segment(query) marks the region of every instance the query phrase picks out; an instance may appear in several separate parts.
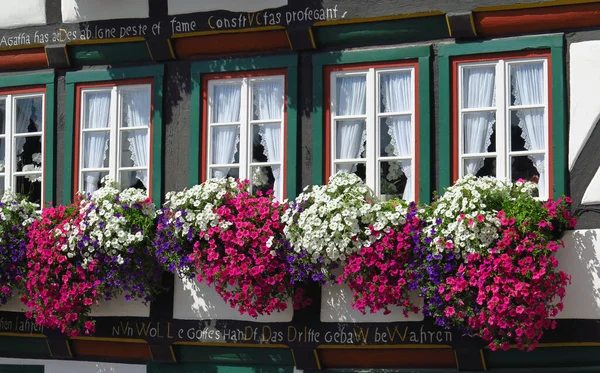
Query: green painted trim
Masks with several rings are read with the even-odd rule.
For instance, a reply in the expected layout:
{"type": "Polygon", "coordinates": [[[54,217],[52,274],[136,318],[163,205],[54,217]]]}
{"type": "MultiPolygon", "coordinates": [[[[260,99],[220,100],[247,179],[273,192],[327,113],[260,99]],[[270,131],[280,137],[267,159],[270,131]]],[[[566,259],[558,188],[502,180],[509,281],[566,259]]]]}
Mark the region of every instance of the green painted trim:
{"type": "Polygon", "coordinates": [[[12,75],[0,76],[0,88],[6,88],[23,86],[34,85],[40,85],[49,84],[54,82],[54,72],[43,72],[45,73],[22,74],[16,75],[12,75]]]}
{"type": "Polygon", "coordinates": [[[66,83],[79,83],[88,82],[109,81],[125,79],[132,79],[148,77],[155,77],[164,74],[164,65],[160,64],[155,65],[141,66],[137,67],[117,68],[112,68],[100,70],[90,70],[71,72],[67,72],[66,77],[66,83]]]}
{"type": "Polygon", "coordinates": [[[419,57],[418,68],[419,74],[418,78],[419,106],[419,161],[418,165],[419,169],[419,201],[423,203],[429,203],[431,200],[431,145],[432,141],[431,132],[431,99],[430,68],[429,57],[419,57]]]}
{"type": "Polygon", "coordinates": [[[85,66],[101,64],[106,64],[110,65],[126,63],[145,62],[151,62],[152,58],[145,40],[134,42],[97,44],[75,45],[68,45],[67,52],[71,66],[85,66]]]}
{"type": "Polygon", "coordinates": [[[2,364],[0,367],[0,373],[44,373],[45,369],[44,365],[12,365],[2,364]]]}
{"type": "Polygon", "coordinates": [[[445,188],[449,187],[452,183],[452,174],[451,125],[451,94],[452,96],[450,80],[450,62],[448,57],[440,56],[438,64],[439,88],[439,113],[438,117],[439,129],[438,152],[437,156],[438,162],[438,180],[437,191],[441,194],[445,188]]]}
{"type": "Polygon", "coordinates": [[[200,61],[192,63],[191,69],[192,75],[197,74],[228,72],[238,71],[261,70],[297,66],[298,62],[298,58],[297,55],[282,55],[280,56],[257,57],[249,58],[231,58],[218,60],[200,61]]]}
{"type": "Polygon", "coordinates": [[[250,366],[236,365],[214,364],[163,364],[151,363],[147,365],[146,373],[258,373],[293,373],[294,369],[293,366],[250,366]]]}
{"type": "Polygon", "coordinates": [[[287,156],[286,161],[286,192],[286,198],[291,199],[296,198],[298,191],[298,171],[301,167],[298,167],[299,151],[298,144],[300,137],[298,122],[298,69],[296,65],[288,67],[287,74],[287,121],[286,152],[287,156]]]}
{"type": "Polygon", "coordinates": [[[202,75],[211,73],[232,72],[287,68],[287,114],[286,163],[286,197],[290,199],[296,197],[298,189],[298,143],[299,136],[298,129],[298,56],[294,55],[276,56],[218,60],[194,62],[191,67],[191,76],[192,80],[191,93],[190,132],[190,186],[200,183],[200,144],[202,116],[201,104],[196,105],[193,103],[200,103],[202,91],[202,75]]]}
{"type": "Polygon", "coordinates": [[[567,175],[568,171],[567,162],[567,135],[566,108],[567,102],[565,82],[565,72],[564,53],[562,44],[551,48],[551,58],[552,110],[552,153],[553,189],[553,197],[556,198],[561,195],[567,193],[567,175]]]}
{"type": "Polygon", "coordinates": [[[75,93],[76,83],[83,83],[120,80],[125,79],[154,78],[153,104],[154,108],[153,118],[152,181],[152,199],[158,204],[163,200],[163,186],[162,182],[163,166],[163,138],[164,132],[163,119],[163,86],[164,64],[146,66],[87,71],[70,72],[66,74],[65,133],[65,143],[64,166],[62,203],[67,205],[71,202],[74,188],[73,181],[73,175],[75,119],[75,106],[76,100],[75,93]]]}
{"type": "Polygon", "coordinates": [[[313,158],[313,184],[320,185],[324,183],[324,151],[325,145],[323,140],[325,131],[324,124],[324,78],[324,67],[328,65],[334,65],[358,63],[367,63],[411,59],[418,59],[419,113],[419,124],[420,132],[418,141],[420,145],[419,159],[419,191],[420,201],[426,203],[430,201],[431,191],[431,100],[430,95],[431,81],[430,66],[431,46],[421,46],[397,48],[379,50],[328,52],[313,55],[313,158]]]}
{"type": "Polygon", "coordinates": [[[152,136],[153,136],[152,143],[153,148],[152,153],[152,198],[155,204],[162,205],[164,196],[163,189],[163,175],[164,159],[163,138],[164,134],[163,117],[163,86],[164,78],[162,71],[158,74],[154,75],[153,109],[152,136]]]}
{"type": "Polygon", "coordinates": [[[190,111],[190,137],[189,150],[190,154],[189,187],[199,184],[200,180],[200,158],[201,136],[201,95],[202,85],[201,78],[199,73],[192,73],[191,78],[191,95],[190,97],[191,103],[199,103],[196,105],[192,104],[190,111]]]}
{"type": "Polygon", "coordinates": [[[565,78],[564,41],[562,33],[554,35],[518,37],[461,44],[439,45],[439,60],[438,64],[439,76],[439,134],[438,157],[439,161],[438,180],[438,193],[452,184],[451,168],[452,170],[451,131],[452,114],[451,101],[452,93],[450,84],[452,73],[450,63],[450,57],[475,54],[500,53],[539,49],[550,49],[551,59],[552,103],[552,145],[553,196],[557,197],[567,191],[567,138],[565,78]]]}
{"type": "Polygon", "coordinates": [[[43,200],[46,202],[53,202],[54,196],[55,169],[54,165],[56,152],[54,140],[55,134],[55,86],[54,82],[55,76],[54,72],[41,72],[43,73],[22,74],[14,75],[0,76],[0,88],[22,87],[26,86],[45,85],[45,112],[44,114],[45,120],[44,157],[44,193],[43,200]]]}
{"type": "Polygon", "coordinates": [[[347,51],[322,53],[313,55],[313,67],[318,66],[357,63],[364,63],[394,60],[413,59],[430,56],[430,45],[418,46],[376,50],[347,51]]]}
{"type": "Polygon", "coordinates": [[[312,170],[313,175],[312,180],[312,185],[322,185],[325,183],[324,176],[324,137],[325,133],[324,126],[324,86],[323,82],[324,72],[324,65],[315,63],[318,59],[316,54],[313,58],[313,80],[312,84],[313,94],[313,108],[312,112],[313,126],[312,170]]]}
{"type": "Polygon", "coordinates": [[[440,44],[438,47],[438,56],[442,56],[447,57],[452,56],[507,52],[534,49],[538,49],[562,47],[563,43],[563,34],[551,34],[553,35],[533,36],[507,38],[466,43],[456,44],[440,44]]]}
{"type": "Polygon", "coordinates": [[[49,202],[54,203],[55,173],[55,156],[56,152],[55,141],[55,84],[54,82],[46,84],[45,121],[45,133],[44,148],[45,152],[44,157],[44,189],[45,191],[44,200],[47,205],[49,202]]]}
{"type": "Polygon", "coordinates": [[[75,102],[75,83],[66,83],[66,90],[65,115],[65,138],[64,147],[63,170],[63,188],[62,203],[66,205],[72,201],[73,191],[74,186],[72,184],[73,167],[74,139],[75,102]]]}

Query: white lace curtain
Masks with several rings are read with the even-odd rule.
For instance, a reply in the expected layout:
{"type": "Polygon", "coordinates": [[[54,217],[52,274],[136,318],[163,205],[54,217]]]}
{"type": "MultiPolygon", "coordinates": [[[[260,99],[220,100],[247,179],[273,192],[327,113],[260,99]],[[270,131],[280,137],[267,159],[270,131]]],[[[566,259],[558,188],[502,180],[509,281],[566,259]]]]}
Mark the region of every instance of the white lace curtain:
{"type": "MultiPolygon", "coordinates": [[[[85,94],[86,100],[86,112],[84,128],[90,129],[109,128],[110,103],[111,97],[110,92],[90,92],[85,94]]],[[[84,168],[102,168],[107,154],[109,138],[109,132],[105,131],[99,132],[85,132],[84,136],[84,168]]],[[[97,190],[100,172],[94,171],[85,173],[85,191],[91,193],[97,190]]]]}
{"type": "MultiPolygon", "coordinates": [[[[134,91],[126,91],[123,97],[123,101],[125,113],[125,125],[128,127],[149,127],[150,123],[150,117],[151,101],[150,92],[146,90],[136,90],[134,91]]],[[[149,160],[149,135],[148,130],[134,130],[127,132],[127,139],[129,143],[129,149],[134,167],[147,167],[149,160]]],[[[148,169],[136,171],[136,178],[140,180],[147,189],[148,187],[148,169]]],[[[128,187],[132,184],[130,180],[122,180],[123,185],[128,187]]]]}
{"type": "MultiPolygon", "coordinates": [[[[540,105],[544,104],[544,83],[543,64],[539,63],[529,63],[527,64],[515,65],[511,66],[513,93],[515,96],[515,105],[540,105]]],[[[519,126],[522,131],[522,136],[525,141],[525,148],[528,150],[543,150],[545,147],[545,134],[544,111],[543,107],[538,109],[527,109],[517,110],[517,115],[519,119],[519,126]]],[[[529,158],[531,159],[539,174],[538,188],[541,196],[546,191],[545,178],[546,172],[544,155],[530,155],[529,158]]]]}
{"type": "MultiPolygon", "coordinates": [[[[225,123],[238,122],[240,114],[241,86],[237,85],[218,85],[214,87],[213,105],[212,109],[213,123],[225,123]]],[[[239,125],[233,126],[216,126],[212,127],[212,149],[211,154],[212,164],[230,164],[234,162],[240,132],[239,125]]],[[[230,168],[215,168],[212,177],[222,178],[226,177],[230,168]]]]}
{"type": "MultiPolygon", "coordinates": [[[[383,102],[383,111],[390,113],[407,112],[412,111],[412,103],[413,97],[411,72],[396,73],[381,75],[381,87],[383,102]]],[[[411,156],[412,152],[412,126],[411,115],[386,118],[386,122],[391,139],[391,144],[393,148],[393,153],[387,155],[402,156],[411,156]]],[[[399,161],[402,171],[406,177],[407,181],[402,198],[407,201],[412,201],[414,198],[412,174],[412,164],[411,160],[399,161]]]]}
{"type": "MultiPolygon", "coordinates": [[[[41,100],[34,98],[22,98],[15,101],[17,102],[16,106],[17,111],[16,118],[16,133],[22,134],[29,132],[28,129],[34,110],[37,115],[39,115],[41,111],[40,103],[41,105],[41,100]]],[[[16,154],[21,154],[23,151],[23,147],[25,143],[26,139],[25,137],[17,137],[15,141],[16,150],[16,154]]]]}
{"type": "MultiPolygon", "coordinates": [[[[259,83],[254,86],[254,97],[255,113],[258,120],[281,120],[282,116],[284,93],[284,88],[281,81],[276,81],[272,82],[263,82],[259,83]]],[[[281,123],[270,123],[268,124],[260,124],[259,132],[264,150],[264,154],[269,162],[281,162],[281,123]]],[[[282,200],[283,198],[281,178],[281,165],[271,166],[274,179],[274,194],[277,199],[282,200]]]]}
{"type": "MultiPolygon", "coordinates": [[[[337,108],[336,106],[336,116],[364,115],[366,110],[366,78],[363,76],[349,76],[336,78],[337,108]]],[[[366,138],[366,133],[365,122],[362,120],[346,120],[336,122],[336,159],[350,159],[359,158],[364,149],[366,138]]],[[[341,172],[354,172],[356,169],[356,164],[342,164],[338,166],[341,172]]]]}
{"type": "MultiPolygon", "coordinates": [[[[463,69],[463,108],[480,108],[491,107],[495,105],[495,66],[483,66],[481,67],[471,67],[463,69]]],[[[490,144],[495,121],[493,112],[472,112],[463,114],[463,127],[464,149],[464,154],[475,153],[482,153],[486,152],[490,144]]],[[[484,165],[484,158],[465,159],[465,174],[475,175],[484,165]]]]}

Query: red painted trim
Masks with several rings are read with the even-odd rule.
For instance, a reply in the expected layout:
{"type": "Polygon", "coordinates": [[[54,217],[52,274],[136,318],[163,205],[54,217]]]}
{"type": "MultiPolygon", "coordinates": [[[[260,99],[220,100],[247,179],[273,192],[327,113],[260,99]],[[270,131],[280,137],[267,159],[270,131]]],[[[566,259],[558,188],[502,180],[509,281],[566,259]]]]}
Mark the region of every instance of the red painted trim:
{"type": "Polygon", "coordinates": [[[270,69],[266,70],[216,73],[203,75],[202,82],[202,116],[201,145],[204,150],[200,152],[201,182],[206,181],[208,177],[207,173],[208,157],[209,157],[208,150],[208,85],[209,81],[214,80],[250,78],[272,76],[283,75],[284,79],[284,102],[283,125],[283,131],[284,151],[282,152],[283,182],[283,198],[285,199],[286,195],[287,169],[287,154],[286,143],[288,134],[287,131],[287,125],[288,103],[287,99],[288,85],[288,73],[287,69],[270,69]]]}
{"type": "Polygon", "coordinates": [[[418,201],[419,194],[418,190],[419,180],[419,162],[420,142],[418,134],[420,133],[419,120],[419,70],[417,61],[412,60],[407,62],[380,62],[363,64],[361,63],[354,64],[326,66],[324,69],[325,85],[324,99],[325,131],[324,162],[325,160],[324,171],[324,180],[327,181],[331,174],[331,99],[331,74],[340,71],[358,71],[372,68],[376,69],[395,68],[410,67],[414,69],[414,84],[415,88],[414,105],[415,125],[414,138],[415,154],[414,158],[415,180],[415,201],[418,201]]]}
{"type": "Polygon", "coordinates": [[[276,30],[274,31],[266,31],[247,33],[237,33],[210,35],[184,38],[177,38],[173,40],[173,46],[175,53],[179,58],[184,59],[212,56],[220,56],[244,52],[250,53],[279,50],[290,50],[290,46],[286,32],[283,30],[276,30]]]}
{"type": "Polygon", "coordinates": [[[46,54],[44,48],[35,48],[31,49],[24,49],[16,50],[0,51],[0,70],[17,70],[48,67],[48,63],[46,54]]]}
{"type": "Polygon", "coordinates": [[[491,36],[517,34],[526,34],[556,30],[563,30],[571,28],[586,28],[600,25],[600,17],[597,16],[600,11],[600,3],[583,4],[535,8],[531,9],[480,12],[474,13],[474,21],[478,34],[485,36],[491,36]]]}
{"type": "Polygon", "coordinates": [[[149,133],[150,137],[150,157],[148,167],[148,179],[150,184],[147,190],[148,196],[152,196],[152,153],[154,126],[154,78],[142,78],[138,79],[125,79],[116,81],[78,84],[76,87],[75,112],[74,145],[73,172],[73,199],[77,195],[79,182],[79,175],[80,171],[79,166],[80,152],[81,120],[81,106],[82,92],[84,89],[99,88],[109,88],[130,85],[150,84],[151,103],[150,112],[150,129],[149,133]]]}
{"type": "Polygon", "coordinates": [[[545,50],[533,51],[516,52],[496,54],[488,54],[472,56],[456,57],[451,60],[451,87],[452,91],[451,98],[451,111],[452,125],[451,130],[452,152],[452,181],[456,182],[459,174],[458,170],[459,154],[458,131],[459,116],[458,99],[458,66],[465,63],[497,61],[501,59],[505,60],[509,60],[533,58],[546,58],[548,66],[547,68],[548,90],[548,156],[547,162],[549,189],[549,197],[552,197],[553,174],[551,165],[552,163],[552,114],[551,55],[549,51],[545,50]]]}

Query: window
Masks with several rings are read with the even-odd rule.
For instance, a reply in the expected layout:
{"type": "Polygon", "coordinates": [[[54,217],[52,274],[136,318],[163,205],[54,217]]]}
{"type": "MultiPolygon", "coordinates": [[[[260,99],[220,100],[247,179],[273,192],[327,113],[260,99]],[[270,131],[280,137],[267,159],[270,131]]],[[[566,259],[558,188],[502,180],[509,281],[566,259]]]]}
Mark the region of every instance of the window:
{"type": "Polygon", "coordinates": [[[43,157],[44,117],[45,93],[38,92],[20,93],[10,93],[0,95],[0,192],[7,190],[23,195],[28,196],[29,200],[36,203],[42,204],[43,157]]]}
{"type": "Polygon", "coordinates": [[[411,201],[416,200],[415,186],[417,177],[415,132],[417,132],[417,122],[415,106],[416,98],[416,64],[399,66],[344,68],[329,69],[330,75],[329,96],[330,112],[329,123],[325,132],[330,151],[325,173],[347,172],[356,173],[380,196],[385,199],[401,196],[404,200],[411,201]]]}
{"type": "Polygon", "coordinates": [[[98,189],[104,176],[111,176],[122,189],[133,187],[148,190],[149,184],[151,121],[152,102],[151,98],[152,84],[136,84],[133,85],[104,86],[81,88],[80,103],[80,135],[78,140],[79,152],[79,164],[76,184],[81,191],[92,192],[98,189]]]}
{"type": "Polygon", "coordinates": [[[283,200],[284,175],[283,168],[284,161],[285,103],[285,79],[283,75],[254,75],[234,78],[224,78],[212,77],[207,80],[207,90],[208,94],[206,148],[207,155],[206,174],[209,178],[237,177],[251,180],[253,190],[263,190],[273,189],[277,199],[283,200]]]}
{"type": "Polygon", "coordinates": [[[551,181],[548,165],[550,161],[549,132],[550,132],[549,115],[548,59],[541,55],[528,58],[512,58],[489,60],[479,60],[475,62],[463,61],[456,64],[458,76],[457,98],[457,143],[455,149],[458,176],[469,174],[480,176],[494,176],[515,181],[519,179],[529,180],[538,184],[539,197],[548,198],[551,181]]]}

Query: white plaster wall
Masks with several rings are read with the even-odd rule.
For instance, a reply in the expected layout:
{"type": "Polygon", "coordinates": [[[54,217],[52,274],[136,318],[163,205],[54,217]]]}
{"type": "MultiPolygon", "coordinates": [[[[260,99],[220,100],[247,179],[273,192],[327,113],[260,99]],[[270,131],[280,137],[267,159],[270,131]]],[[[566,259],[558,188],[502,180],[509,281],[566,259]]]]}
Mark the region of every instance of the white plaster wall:
{"type": "Polygon", "coordinates": [[[564,236],[565,248],[560,249],[557,254],[560,269],[572,276],[572,284],[567,287],[564,302],[564,310],[558,314],[556,318],[571,319],[600,319],[600,229],[592,229],[588,230],[582,230],[568,231],[564,236]]]}
{"type": "Polygon", "coordinates": [[[285,311],[262,316],[255,318],[251,317],[246,314],[242,315],[235,309],[230,307],[214,290],[203,283],[199,283],[196,280],[180,279],[176,277],[175,281],[173,315],[174,319],[194,320],[212,320],[216,319],[227,320],[237,320],[263,322],[291,322],[293,315],[293,308],[290,303],[285,311]]]}
{"type": "Polygon", "coordinates": [[[24,0],[12,1],[6,0],[4,6],[0,12],[0,28],[9,28],[22,27],[36,25],[46,25],[45,0],[24,0]]]}
{"type": "MultiPolygon", "coordinates": [[[[403,315],[401,308],[395,307],[390,307],[391,313],[387,315],[383,315],[383,311],[379,311],[374,314],[368,313],[364,315],[357,310],[351,307],[352,298],[352,293],[347,285],[328,284],[322,288],[321,297],[321,311],[320,318],[322,322],[383,322],[404,322],[421,321],[425,318],[422,313],[415,314],[409,312],[408,318],[403,315]]],[[[421,307],[424,301],[415,293],[410,296],[415,305],[421,307]]]]}
{"type": "Polygon", "coordinates": [[[62,0],[62,18],[64,23],[73,23],[89,21],[113,19],[142,18],[147,18],[149,15],[148,0],[62,0]]]}
{"type": "Polygon", "coordinates": [[[50,360],[24,359],[0,358],[0,364],[21,365],[44,365],[44,373],[146,373],[146,365],[104,363],[94,362],[72,361],[50,360]]]}
{"type": "Polygon", "coordinates": [[[253,12],[271,8],[281,7],[287,5],[287,0],[210,0],[168,0],[168,9],[169,15],[174,15],[201,12],[205,12],[217,10],[225,10],[237,12],[253,12]]]}
{"type": "Polygon", "coordinates": [[[595,90],[600,84],[600,40],[575,43],[571,44],[569,52],[570,64],[570,69],[569,73],[570,79],[570,108],[569,151],[569,169],[572,169],[573,166],[600,115],[600,100],[595,90]]]}
{"type": "MultiPolygon", "coordinates": [[[[90,316],[97,317],[111,317],[125,316],[132,317],[149,317],[150,303],[146,305],[140,300],[132,300],[128,301],[124,298],[124,294],[109,301],[102,301],[97,305],[92,308],[90,316]]],[[[24,312],[27,310],[24,304],[20,300],[20,296],[14,296],[5,304],[0,307],[0,311],[19,312],[24,312]]]]}
{"type": "Polygon", "coordinates": [[[582,204],[600,204],[600,168],[596,173],[589,185],[582,199],[582,204]]]}

